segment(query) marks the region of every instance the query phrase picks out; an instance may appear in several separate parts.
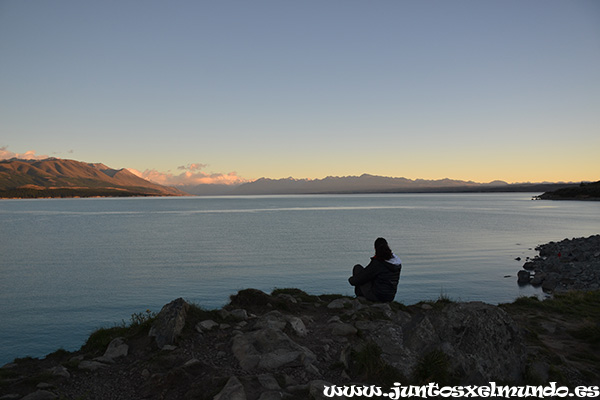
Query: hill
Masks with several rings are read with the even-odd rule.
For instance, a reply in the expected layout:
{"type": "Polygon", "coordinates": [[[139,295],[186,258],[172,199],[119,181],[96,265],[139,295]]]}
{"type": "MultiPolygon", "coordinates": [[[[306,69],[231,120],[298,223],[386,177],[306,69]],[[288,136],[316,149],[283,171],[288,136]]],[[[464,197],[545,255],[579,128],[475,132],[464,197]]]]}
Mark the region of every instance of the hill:
{"type": "Polygon", "coordinates": [[[99,163],[93,164],[70,160],[50,158],[43,160],[29,160],[13,159],[0,161],[0,197],[7,198],[65,197],[130,196],[176,196],[185,195],[185,193],[177,189],[156,184],[141,178],[124,169],[113,169],[99,163]]]}
{"type": "Polygon", "coordinates": [[[546,200],[600,200],[600,181],[596,182],[590,183],[582,183],[578,185],[574,185],[548,192],[538,196],[539,199],[546,200]]]}

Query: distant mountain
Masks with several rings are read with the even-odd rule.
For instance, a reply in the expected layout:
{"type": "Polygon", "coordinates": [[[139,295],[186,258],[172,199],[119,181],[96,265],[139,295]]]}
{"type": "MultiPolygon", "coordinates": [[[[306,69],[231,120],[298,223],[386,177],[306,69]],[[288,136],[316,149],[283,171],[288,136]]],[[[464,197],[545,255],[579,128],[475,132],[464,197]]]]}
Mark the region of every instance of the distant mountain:
{"type": "Polygon", "coordinates": [[[413,180],[402,178],[386,177],[364,174],[360,176],[330,177],[314,180],[289,178],[275,180],[266,178],[262,178],[252,182],[239,185],[230,192],[234,194],[294,194],[357,193],[376,193],[387,192],[391,193],[404,192],[456,191],[475,191],[484,188],[509,186],[506,182],[498,181],[488,184],[484,184],[468,181],[446,179],[436,180],[425,180],[421,179],[413,180]]]}
{"type": "Polygon", "coordinates": [[[177,189],[167,187],[150,182],[137,176],[125,169],[112,169],[102,164],[93,164],[70,160],[51,158],[43,160],[29,160],[13,159],[0,161],[0,197],[62,197],[119,196],[178,196],[187,194],[177,189]]]}
{"type": "Polygon", "coordinates": [[[572,185],[568,183],[525,183],[509,184],[503,181],[497,180],[487,183],[480,183],[469,181],[447,179],[431,180],[387,177],[364,174],[360,176],[328,177],[321,179],[301,179],[289,178],[279,179],[261,178],[255,181],[237,185],[215,185],[205,184],[189,186],[179,186],[180,189],[194,195],[267,195],[290,194],[331,194],[370,193],[424,193],[447,192],[542,192],[572,185]]]}

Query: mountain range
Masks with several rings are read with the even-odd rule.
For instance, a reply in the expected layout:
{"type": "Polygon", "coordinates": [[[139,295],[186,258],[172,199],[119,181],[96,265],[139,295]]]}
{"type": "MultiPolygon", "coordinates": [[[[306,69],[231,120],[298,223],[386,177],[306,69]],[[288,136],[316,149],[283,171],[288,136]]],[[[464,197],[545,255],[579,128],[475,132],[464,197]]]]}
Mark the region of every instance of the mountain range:
{"type": "Polygon", "coordinates": [[[575,185],[571,183],[524,183],[512,184],[502,181],[494,181],[487,183],[448,179],[430,180],[387,177],[364,174],[360,176],[328,177],[321,179],[299,179],[289,178],[279,179],[261,178],[255,181],[234,186],[216,185],[178,186],[181,190],[194,195],[257,195],[280,194],[342,194],[365,193],[399,193],[468,192],[543,192],[575,185]]]}
{"type": "Polygon", "coordinates": [[[509,184],[503,181],[495,181],[488,183],[447,179],[431,180],[386,177],[364,174],[360,176],[328,177],[321,179],[296,179],[292,178],[278,179],[263,178],[238,185],[224,185],[210,184],[170,187],[157,184],[139,177],[126,169],[112,169],[101,163],[88,163],[65,159],[49,158],[44,160],[30,160],[12,159],[0,161],[0,197],[13,197],[17,198],[36,197],[147,196],[221,195],[311,194],[357,193],[460,192],[542,192],[575,186],[573,183],[531,183],[509,184]]]}

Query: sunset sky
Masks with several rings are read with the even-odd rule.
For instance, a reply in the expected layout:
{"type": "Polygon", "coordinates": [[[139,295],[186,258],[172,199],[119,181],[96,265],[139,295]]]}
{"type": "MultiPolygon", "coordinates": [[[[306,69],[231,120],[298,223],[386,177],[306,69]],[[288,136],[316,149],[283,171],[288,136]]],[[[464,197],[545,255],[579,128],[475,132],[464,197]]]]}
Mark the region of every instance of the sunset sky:
{"type": "Polygon", "coordinates": [[[183,182],[233,182],[268,177],[318,178],[364,174],[429,179],[451,178],[487,182],[498,179],[513,182],[600,180],[600,1],[590,0],[486,0],[389,0],[119,1],[0,0],[0,158],[48,156],[103,163],[114,168],[131,168],[162,183],[183,182]]]}

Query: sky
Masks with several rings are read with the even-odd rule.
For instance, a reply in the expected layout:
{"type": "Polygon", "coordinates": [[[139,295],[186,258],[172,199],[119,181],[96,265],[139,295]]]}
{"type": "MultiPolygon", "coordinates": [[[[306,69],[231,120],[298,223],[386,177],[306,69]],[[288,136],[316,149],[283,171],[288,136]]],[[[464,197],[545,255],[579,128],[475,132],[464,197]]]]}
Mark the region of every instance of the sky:
{"type": "Polygon", "coordinates": [[[103,163],[113,168],[129,168],[160,183],[238,183],[263,177],[309,179],[367,174],[415,179],[457,179],[487,182],[597,181],[600,177],[600,2],[593,0],[310,0],[128,1],[0,0],[0,158],[36,158],[55,157],[103,163]]]}

